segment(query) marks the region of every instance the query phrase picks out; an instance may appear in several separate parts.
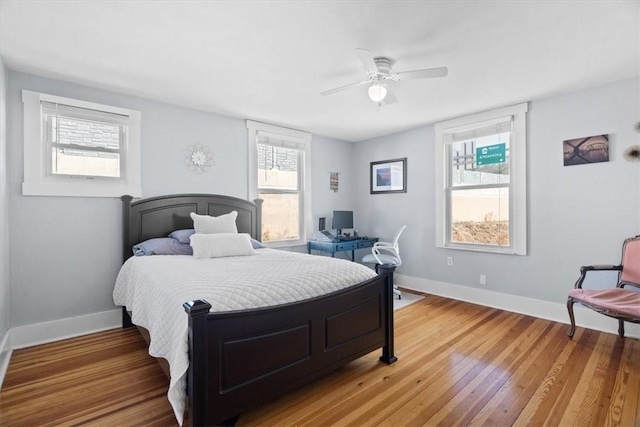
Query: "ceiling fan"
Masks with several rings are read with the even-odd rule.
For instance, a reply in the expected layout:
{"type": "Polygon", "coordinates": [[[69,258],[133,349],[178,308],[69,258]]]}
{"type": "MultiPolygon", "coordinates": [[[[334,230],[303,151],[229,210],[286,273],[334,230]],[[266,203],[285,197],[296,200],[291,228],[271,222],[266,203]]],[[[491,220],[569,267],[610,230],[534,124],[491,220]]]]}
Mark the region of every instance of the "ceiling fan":
{"type": "Polygon", "coordinates": [[[398,101],[394,93],[388,85],[388,82],[396,82],[404,80],[440,77],[445,77],[448,73],[447,67],[441,67],[393,73],[391,69],[394,61],[387,57],[374,57],[368,49],[360,48],[355,48],[356,52],[364,66],[368,75],[367,79],[342,86],[321,92],[321,95],[325,96],[357,86],[369,85],[368,94],[371,100],[381,105],[383,99],[386,104],[392,104],[398,101]]]}

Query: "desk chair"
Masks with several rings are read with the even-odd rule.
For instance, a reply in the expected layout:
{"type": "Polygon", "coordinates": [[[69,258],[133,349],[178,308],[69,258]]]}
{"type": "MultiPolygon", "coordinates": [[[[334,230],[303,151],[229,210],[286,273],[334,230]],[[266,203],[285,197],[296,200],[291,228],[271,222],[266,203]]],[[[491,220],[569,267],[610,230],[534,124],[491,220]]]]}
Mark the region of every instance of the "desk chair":
{"type": "MultiPolygon", "coordinates": [[[[397,267],[401,265],[402,263],[399,250],[398,241],[402,233],[405,229],[407,225],[403,225],[396,233],[393,242],[384,242],[382,241],[376,242],[372,248],[372,253],[364,256],[361,262],[366,263],[375,264],[376,273],[378,270],[378,266],[384,264],[390,264],[397,267]]],[[[401,291],[394,285],[393,293],[401,299],[401,291]]]]}

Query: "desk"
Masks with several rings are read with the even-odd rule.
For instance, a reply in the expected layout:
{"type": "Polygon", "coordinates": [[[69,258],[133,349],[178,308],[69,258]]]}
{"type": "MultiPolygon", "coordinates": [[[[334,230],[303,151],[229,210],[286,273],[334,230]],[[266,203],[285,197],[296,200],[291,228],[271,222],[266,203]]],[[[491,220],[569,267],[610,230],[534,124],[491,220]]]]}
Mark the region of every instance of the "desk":
{"type": "Polygon", "coordinates": [[[307,245],[308,253],[311,254],[311,250],[329,253],[334,257],[336,252],[345,251],[351,251],[351,260],[355,262],[355,250],[358,249],[370,248],[380,239],[376,238],[368,238],[366,239],[359,239],[347,241],[340,241],[336,242],[328,241],[320,241],[318,240],[308,241],[307,245]]]}

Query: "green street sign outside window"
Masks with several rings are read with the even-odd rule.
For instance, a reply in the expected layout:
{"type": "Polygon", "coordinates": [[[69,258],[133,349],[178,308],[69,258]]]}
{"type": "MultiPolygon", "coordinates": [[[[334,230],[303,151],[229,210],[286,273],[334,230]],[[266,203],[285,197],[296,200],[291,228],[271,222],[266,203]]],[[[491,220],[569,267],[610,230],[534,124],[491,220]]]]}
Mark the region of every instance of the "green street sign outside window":
{"type": "Polygon", "coordinates": [[[476,148],[476,162],[477,166],[490,165],[488,164],[505,163],[506,161],[506,143],[502,143],[498,144],[476,148]]]}

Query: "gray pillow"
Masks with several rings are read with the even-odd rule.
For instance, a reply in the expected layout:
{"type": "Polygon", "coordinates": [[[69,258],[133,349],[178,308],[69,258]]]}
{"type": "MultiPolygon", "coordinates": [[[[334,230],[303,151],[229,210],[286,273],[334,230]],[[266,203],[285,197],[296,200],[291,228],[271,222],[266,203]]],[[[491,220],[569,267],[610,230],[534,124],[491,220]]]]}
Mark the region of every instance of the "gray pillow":
{"type": "Polygon", "coordinates": [[[184,244],[173,238],[167,237],[165,238],[155,238],[144,241],[137,244],[132,247],[133,253],[136,256],[161,255],[193,255],[193,250],[190,244],[184,244]]]}
{"type": "Polygon", "coordinates": [[[177,230],[172,232],[169,236],[170,237],[177,240],[181,243],[185,244],[189,244],[190,242],[190,236],[195,233],[195,229],[180,229],[182,230],[177,230]]]}
{"type": "Polygon", "coordinates": [[[251,243],[254,249],[265,248],[266,246],[260,242],[252,238],[250,238],[251,243]]]}

